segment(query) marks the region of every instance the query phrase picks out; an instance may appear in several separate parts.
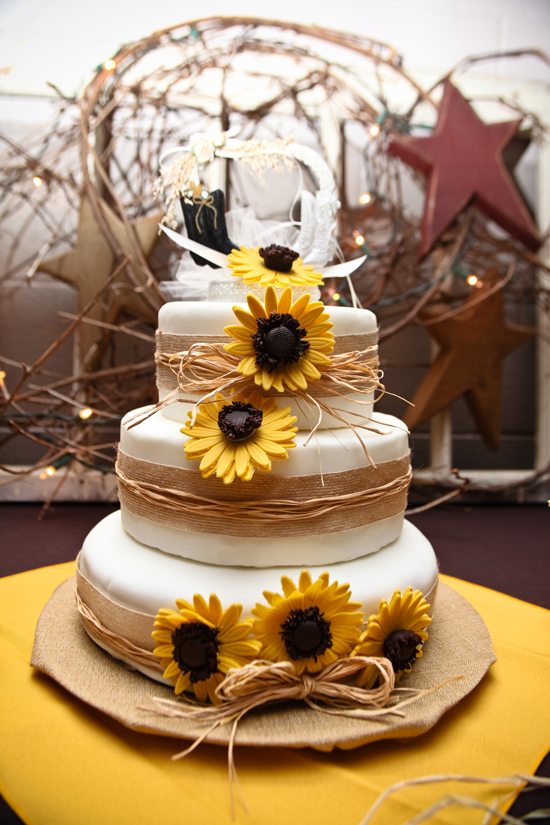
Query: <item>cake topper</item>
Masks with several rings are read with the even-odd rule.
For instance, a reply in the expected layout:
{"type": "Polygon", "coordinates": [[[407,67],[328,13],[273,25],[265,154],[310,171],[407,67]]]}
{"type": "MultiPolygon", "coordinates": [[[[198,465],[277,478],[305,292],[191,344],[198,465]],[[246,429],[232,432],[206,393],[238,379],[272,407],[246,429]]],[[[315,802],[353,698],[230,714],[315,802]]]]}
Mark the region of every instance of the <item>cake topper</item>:
{"type": "MultiPolygon", "coordinates": [[[[322,284],[324,278],[347,277],[364,262],[366,256],[334,265],[326,266],[338,252],[335,236],[336,214],[339,204],[332,172],[320,154],[311,148],[289,140],[260,141],[235,139],[232,132],[211,132],[201,135],[193,135],[187,145],[174,147],[163,154],[158,191],[164,194],[166,213],[160,227],[176,244],[190,252],[196,265],[218,267],[215,271],[201,274],[201,281],[230,280],[231,275],[243,278],[246,284],[257,283],[262,286],[309,286],[322,284]],[[317,187],[315,195],[301,186],[290,209],[289,220],[285,222],[258,220],[250,210],[231,210],[225,215],[223,193],[218,189],[211,191],[201,182],[202,171],[217,158],[243,161],[261,178],[266,169],[293,168],[300,164],[309,170],[317,187]],[[188,235],[176,232],[176,205],[180,200],[188,235]],[[292,212],[298,199],[300,203],[300,220],[293,219],[292,212]]],[[[189,267],[186,261],[183,278],[187,279],[189,267]]],[[[355,294],[350,284],[352,299],[355,294]]]]}

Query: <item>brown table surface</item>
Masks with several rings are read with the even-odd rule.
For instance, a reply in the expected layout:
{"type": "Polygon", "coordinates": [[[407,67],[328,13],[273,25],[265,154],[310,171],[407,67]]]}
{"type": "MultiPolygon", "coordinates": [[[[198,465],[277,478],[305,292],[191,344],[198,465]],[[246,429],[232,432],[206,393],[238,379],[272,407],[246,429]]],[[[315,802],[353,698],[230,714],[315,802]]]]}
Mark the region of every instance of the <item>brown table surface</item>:
{"type": "MultiPolygon", "coordinates": [[[[484,505],[456,506],[435,508],[410,518],[433,543],[442,572],[491,588],[531,603],[550,608],[550,509],[543,505],[484,505]]],[[[87,532],[102,518],[117,508],[106,504],[57,504],[40,520],[41,506],[37,504],[5,504],[0,505],[0,577],[74,559],[87,532]]],[[[509,812],[516,817],[538,808],[550,807],[550,792],[542,790],[519,797],[509,812]]],[[[0,798],[0,825],[17,825],[22,822],[0,798]]],[[[550,756],[539,767],[538,774],[550,776],[550,756]]]]}

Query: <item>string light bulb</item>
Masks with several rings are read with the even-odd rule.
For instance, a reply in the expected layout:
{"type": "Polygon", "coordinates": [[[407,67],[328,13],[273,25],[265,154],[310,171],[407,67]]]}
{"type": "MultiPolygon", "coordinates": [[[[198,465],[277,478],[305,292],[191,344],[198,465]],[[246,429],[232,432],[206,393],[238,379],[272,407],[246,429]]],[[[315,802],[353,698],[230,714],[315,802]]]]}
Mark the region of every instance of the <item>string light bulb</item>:
{"type": "Polygon", "coordinates": [[[106,60],[103,64],[103,68],[107,71],[114,71],[116,68],[116,61],[112,58],[106,60]]]}
{"type": "Polygon", "coordinates": [[[39,175],[34,175],[32,179],[33,186],[38,189],[42,187],[43,183],[43,178],[39,175]]]}
{"type": "Polygon", "coordinates": [[[41,481],[52,477],[57,473],[57,469],[54,465],[49,465],[41,472],[39,477],[41,481]]]}
{"type": "Polygon", "coordinates": [[[339,302],[341,297],[340,293],[336,292],[334,292],[332,296],[332,300],[335,302],[339,302]]]}
{"type": "Polygon", "coordinates": [[[359,196],[358,200],[359,204],[364,205],[366,205],[370,203],[372,199],[372,196],[370,192],[364,192],[359,196]]]}
{"type": "Polygon", "coordinates": [[[479,281],[479,279],[477,275],[473,273],[471,273],[466,277],[466,281],[469,286],[474,287],[478,285],[479,281]]]}
{"type": "Polygon", "coordinates": [[[89,407],[84,407],[86,408],[83,408],[79,411],[78,415],[81,420],[87,420],[93,416],[93,410],[89,407]]]}
{"type": "Polygon", "coordinates": [[[379,124],[378,123],[374,123],[370,126],[369,131],[369,133],[371,137],[375,138],[379,136],[381,129],[379,124]]]}
{"type": "Polygon", "coordinates": [[[357,233],[354,238],[355,242],[358,247],[362,247],[365,243],[365,238],[363,234],[357,233]]]}

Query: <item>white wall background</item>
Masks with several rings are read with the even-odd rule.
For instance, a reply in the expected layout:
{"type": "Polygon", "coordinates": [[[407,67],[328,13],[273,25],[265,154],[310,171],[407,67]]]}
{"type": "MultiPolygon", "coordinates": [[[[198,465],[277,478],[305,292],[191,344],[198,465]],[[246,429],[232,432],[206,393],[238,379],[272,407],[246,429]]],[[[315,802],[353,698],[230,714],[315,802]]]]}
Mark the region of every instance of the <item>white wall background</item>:
{"type": "MultiPolygon", "coordinates": [[[[359,0],[344,0],[322,3],[317,0],[280,0],[275,4],[262,3],[257,0],[203,0],[199,3],[131,0],[0,0],[0,93],[51,94],[45,82],[51,81],[69,96],[80,89],[96,66],[109,57],[124,43],[138,39],[153,31],[200,16],[225,15],[269,16],[275,13],[283,20],[291,20],[351,31],[389,43],[404,56],[406,66],[411,72],[444,71],[469,54],[528,47],[542,49],[550,54],[550,0],[359,0]]],[[[550,69],[534,58],[493,63],[481,70],[505,78],[537,79],[550,84],[550,69]]]]}

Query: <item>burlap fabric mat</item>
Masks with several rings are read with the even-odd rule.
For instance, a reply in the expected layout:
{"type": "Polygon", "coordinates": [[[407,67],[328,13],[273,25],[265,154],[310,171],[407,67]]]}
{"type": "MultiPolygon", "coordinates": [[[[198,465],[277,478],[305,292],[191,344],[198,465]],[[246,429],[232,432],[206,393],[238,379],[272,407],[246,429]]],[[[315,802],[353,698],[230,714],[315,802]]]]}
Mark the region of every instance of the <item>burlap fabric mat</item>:
{"type": "MultiPolygon", "coordinates": [[[[442,715],[473,690],[495,660],[488,631],[480,616],[468,602],[440,581],[425,655],[400,684],[411,688],[424,689],[439,685],[456,676],[460,678],[403,708],[404,716],[365,720],[329,715],[309,708],[300,702],[274,706],[249,714],[239,725],[235,744],[264,747],[308,747],[328,751],[335,747],[349,749],[381,739],[401,739],[420,735],[435,725],[442,715]]],[[[31,664],[51,677],[76,697],[128,727],[138,731],[193,740],[204,732],[204,726],[185,720],[164,718],[151,711],[140,709],[143,705],[150,706],[154,696],[173,697],[172,690],[133,671],[115,660],[92,642],[83,629],[75,604],[75,580],[73,576],[57,588],[42,612],[37,627],[31,664]]],[[[228,745],[229,725],[217,729],[205,740],[214,744],[228,745]]]]}

